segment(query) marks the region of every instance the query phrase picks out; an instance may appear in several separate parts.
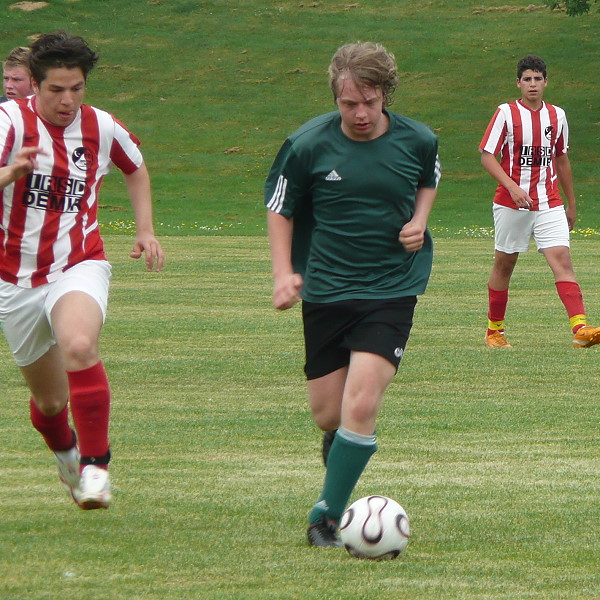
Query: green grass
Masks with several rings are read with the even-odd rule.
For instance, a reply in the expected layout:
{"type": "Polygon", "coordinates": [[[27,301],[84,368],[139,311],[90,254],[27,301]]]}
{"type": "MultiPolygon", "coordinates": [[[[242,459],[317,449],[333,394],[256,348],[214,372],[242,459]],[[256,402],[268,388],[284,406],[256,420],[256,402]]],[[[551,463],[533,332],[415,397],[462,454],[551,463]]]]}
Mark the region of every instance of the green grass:
{"type": "MultiPolygon", "coordinates": [[[[595,65],[600,61],[600,14],[596,12],[576,19],[521,0],[467,2],[451,1],[368,0],[363,2],[282,0],[276,3],[222,0],[111,0],[93,1],[53,0],[47,8],[28,13],[0,7],[0,35],[7,50],[37,32],[63,27],[86,37],[101,54],[101,64],[90,77],[87,100],[114,113],[142,138],[144,153],[153,178],[158,230],[163,234],[264,235],[262,187],[273,157],[286,136],[312,116],[334,109],[325,74],[336,47],[348,41],[370,39],[382,42],[397,55],[402,80],[393,109],[425,122],[438,133],[444,174],[431,224],[457,231],[464,227],[485,227],[491,225],[490,204],[495,184],[479,164],[478,144],[497,104],[517,97],[515,62],[529,51],[542,55],[550,66],[546,98],[566,109],[571,129],[571,154],[579,206],[578,228],[600,231],[600,212],[596,210],[596,191],[600,170],[596,155],[600,127],[595,65]]],[[[103,193],[103,223],[113,231],[122,231],[132,219],[120,177],[116,173],[107,179],[103,193]]]]}
{"type": "Polygon", "coordinates": [[[592,323],[600,323],[597,188],[600,172],[596,156],[600,121],[595,67],[600,57],[599,14],[573,19],[521,1],[304,1],[57,0],[30,14],[0,6],[0,31],[6,51],[38,32],[64,27],[87,38],[101,52],[101,65],[90,78],[87,101],[113,112],[143,139],[144,153],[153,177],[157,227],[169,256],[165,272],[151,275],[127,256],[131,241],[131,214],[120,175],[109,175],[103,189],[101,218],[114,271],[109,316],[102,338],[102,353],[113,388],[112,425],[114,504],[109,511],[82,513],[62,494],[49,453],[28,422],[28,393],[5,345],[0,346],[3,418],[0,422],[0,597],[4,600],[133,600],[242,599],[579,600],[597,597],[600,586],[598,406],[597,349],[571,349],[568,323],[543,259],[533,252],[522,257],[514,277],[507,321],[512,351],[489,352],[482,344],[487,304],[485,287],[492,256],[491,179],[482,170],[476,148],[497,103],[516,98],[514,64],[528,51],[543,55],[550,67],[547,99],[567,109],[580,216],[573,239],[573,256],[592,323]],[[381,41],[396,53],[403,79],[393,109],[428,123],[439,135],[444,174],[431,224],[436,242],[435,267],[428,292],[419,302],[416,324],[399,374],[387,393],[378,427],[379,447],[353,497],[382,492],[400,501],[410,514],[413,536],[405,556],[389,564],[354,561],[343,551],[320,551],[304,545],[305,518],[321,484],[320,436],[311,423],[302,373],[303,351],[299,310],[276,314],[270,303],[270,272],[262,197],[263,181],[282,139],[307,119],[333,107],[324,72],[337,46],[356,39],[381,41]]]}
{"type": "MultiPolygon", "coordinates": [[[[378,427],[379,448],[352,497],[381,492],[400,501],[411,516],[412,538],[404,557],[390,563],[355,561],[344,551],[324,551],[305,546],[305,518],[321,484],[320,439],[307,411],[302,366],[301,322],[298,309],[279,314],[271,308],[268,249],[264,237],[164,237],[170,263],[162,274],[143,272],[143,265],[127,258],[130,239],[109,234],[106,245],[115,270],[108,318],[102,338],[102,352],[113,390],[112,425],[114,504],[108,511],[80,512],[62,493],[50,455],[27,420],[27,393],[4,345],[0,362],[4,401],[0,435],[1,462],[0,595],[4,600],[54,600],[62,596],[81,600],[286,599],[407,599],[580,600],[598,593],[600,556],[596,527],[599,511],[598,394],[598,349],[571,349],[567,320],[542,257],[533,252],[523,256],[516,272],[507,323],[512,351],[491,351],[483,346],[486,305],[485,286],[492,244],[486,239],[437,239],[435,267],[429,291],[419,302],[415,327],[399,374],[386,395],[378,427]]],[[[574,261],[580,272],[591,318],[600,314],[597,241],[575,240],[574,261]]]]}

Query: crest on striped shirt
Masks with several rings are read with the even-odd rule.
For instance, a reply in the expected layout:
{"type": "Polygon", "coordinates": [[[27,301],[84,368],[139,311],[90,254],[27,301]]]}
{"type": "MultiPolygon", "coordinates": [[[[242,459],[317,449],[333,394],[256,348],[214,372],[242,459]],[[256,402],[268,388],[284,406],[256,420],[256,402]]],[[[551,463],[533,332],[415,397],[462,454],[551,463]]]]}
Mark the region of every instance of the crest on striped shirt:
{"type": "Polygon", "coordinates": [[[75,165],[78,169],[82,171],[86,171],[91,166],[93,158],[91,151],[86,148],[82,146],[75,149],[72,154],[72,160],[75,165]]]}

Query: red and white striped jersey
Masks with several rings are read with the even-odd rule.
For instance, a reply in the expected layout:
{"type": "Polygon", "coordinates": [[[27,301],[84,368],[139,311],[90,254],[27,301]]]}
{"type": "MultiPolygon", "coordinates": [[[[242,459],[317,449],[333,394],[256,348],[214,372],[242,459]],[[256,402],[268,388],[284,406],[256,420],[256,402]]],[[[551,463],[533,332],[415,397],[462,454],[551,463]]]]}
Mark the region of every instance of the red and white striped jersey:
{"type": "Polygon", "coordinates": [[[143,159],[138,147],[140,141],[109,113],[87,105],[82,105],[73,123],[66,127],[58,127],[42,120],[37,113],[34,96],[23,100],[13,101],[0,105],[0,166],[10,165],[15,154],[24,146],[40,146],[47,154],[37,154],[38,169],[0,191],[0,278],[21,287],[34,287],[56,280],[60,273],[83,260],[104,260],[105,256],[97,218],[99,186],[113,163],[126,174],[132,173],[142,165],[143,159]]]}
{"type": "MultiPolygon", "coordinates": [[[[513,102],[501,104],[489,124],[479,147],[480,151],[486,151],[496,156],[500,154],[501,158],[500,163],[503,169],[533,200],[532,210],[543,210],[562,205],[554,162],[556,156],[560,156],[568,151],[569,129],[564,109],[544,102],[539,110],[533,111],[518,100],[513,102]]],[[[494,203],[513,208],[518,208],[504,186],[498,185],[494,198],[494,203]]]]}

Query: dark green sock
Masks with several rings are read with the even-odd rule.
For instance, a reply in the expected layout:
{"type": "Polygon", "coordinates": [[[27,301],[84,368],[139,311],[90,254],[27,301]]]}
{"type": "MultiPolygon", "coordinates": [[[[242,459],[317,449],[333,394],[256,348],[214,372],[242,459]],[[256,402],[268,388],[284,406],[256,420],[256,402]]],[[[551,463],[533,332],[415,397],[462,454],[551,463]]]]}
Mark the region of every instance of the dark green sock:
{"type": "Polygon", "coordinates": [[[309,523],[316,523],[325,513],[329,519],[339,523],[351,495],[372,454],[378,449],[374,436],[367,436],[356,434],[340,428],[335,436],[327,461],[327,468],[324,485],[319,499],[309,514],[309,523]]]}

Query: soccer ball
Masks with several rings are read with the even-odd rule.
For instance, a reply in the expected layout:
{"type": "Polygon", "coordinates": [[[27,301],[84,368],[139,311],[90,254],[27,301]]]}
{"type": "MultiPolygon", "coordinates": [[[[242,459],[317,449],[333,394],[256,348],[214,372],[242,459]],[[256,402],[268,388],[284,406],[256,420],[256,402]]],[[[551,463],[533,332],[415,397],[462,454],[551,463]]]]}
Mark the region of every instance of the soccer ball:
{"type": "Polygon", "coordinates": [[[394,559],[406,548],[410,536],[409,520],[405,510],[395,501],[387,497],[373,495],[356,500],[345,512],[340,523],[340,534],[342,542],[347,550],[353,557],[373,560],[394,559]]]}

